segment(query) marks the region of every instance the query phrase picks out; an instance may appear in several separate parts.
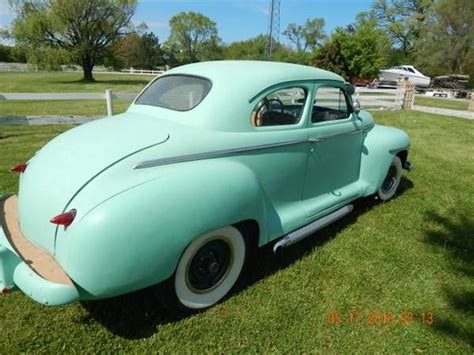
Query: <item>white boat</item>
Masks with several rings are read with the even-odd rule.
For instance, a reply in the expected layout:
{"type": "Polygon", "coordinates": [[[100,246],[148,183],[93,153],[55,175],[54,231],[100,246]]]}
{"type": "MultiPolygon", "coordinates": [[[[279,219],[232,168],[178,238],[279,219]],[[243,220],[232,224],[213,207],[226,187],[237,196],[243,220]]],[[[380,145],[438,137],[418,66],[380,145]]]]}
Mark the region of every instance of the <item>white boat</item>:
{"type": "Polygon", "coordinates": [[[396,84],[398,81],[407,79],[414,84],[419,87],[428,87],[431,81],[430,77],[424,75],[413,66],[409,65],[402,65],[400,66],[394,67],[387,69],[381,69],[379,75],[379,81],[382,83],[387,83],[396,84]]]}

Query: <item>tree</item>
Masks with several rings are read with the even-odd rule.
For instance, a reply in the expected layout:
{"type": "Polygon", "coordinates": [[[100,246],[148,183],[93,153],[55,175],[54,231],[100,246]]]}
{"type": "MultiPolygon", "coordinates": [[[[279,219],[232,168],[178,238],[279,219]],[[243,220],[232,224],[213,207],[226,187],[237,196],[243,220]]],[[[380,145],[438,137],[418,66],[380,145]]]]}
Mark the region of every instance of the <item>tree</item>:
{"type": "Polygon", "coordinates": [[[178,52],[177,57],[182,63],[195,62],[209,57],[210,49],[219,47],[220,41],[218,35],[216,23],[209,18],[199,13],[193,12],[181,12],[171,18],[169,22],[170,26],[170,34],[165,46],[169,48],[173,48],[178,52]]]}
{"type": "Polygon", "coordinates": [[[357,77],[368,78],[372,78],[377,75],[378,71],[385,64],[385,54],[390,47],[390,42],[382,30],[377,28],[374,20],[362,20],[357,23],[346,28],[338,27],[332,35],[331,40],[321,47],[314,63],[318,66],[336,72],[350,80],[357,77]]]}
{"type": "Polygon", "coordinates": [[[287,27],[283,32],[283,35],[287,37],[289,41],[295,45],[297,52],[299,52],[303,51],[303,45],[304,39],[303,26],[295,24],[296,23],[289,23],[287,27]]]}
{"type": "Polygon", "coordinates": [[[301,52],[295,51],[290,48],[281,45],[281,48],[273,53],[271,59],[275,61],[291,63],[306,65],[311,65],[313,60],[313,53],[309,52],[301,52]]]}
{"type": "Polygon", "coordinates": [[[349,66],[346,59],[343,55],[342,50],[342,42],[344,42],[346,35],[342,28],[336,28],[335,32],[334,32],[329,40],[323,44],[317,53],[314,62],[314,66],[334,72],[342,76],[346,79],[350,77],[350,73],[349,66]]]}
{"type": "Polygon", "coordinates": [[[376,23],[372,20],[360,22],[353,27],[353,31],[346,31],[345,41],[342,41],[342,54],[346,61],[349,71],[350,80],[355,77],[368,78],[374,78],[378,73],[380,68],[385,64],[386,56],[391,44],[389,39],[384,32],[376,27],[376,23]]]}
{"type": "Polygon", "coordinates": [[[372,7],[371,16],[377,20],[379,26],[386,31],[390,36],[395,47],[400,47],[405,57],[409,55],[413,52],[413,47],[414,43],[419,37],[422,28],[429,10],[435,0],[376,0],[372,7]]]}
{"type": "Polygon", "coordinates": [[[12,51],[13,48],[12,47],[0,44],[0,62],[12,62],[14,61],[12,51]]]}
{"type": "Polygon", "coordinates": [[[266,60],[286,62],[310,65],[312,60],[312,54],[308,52],[298,52],[280,43],[275,43],[274,46],[272,56],[270,59],[267,54],[268,35],[261,34],[253,38],[247,40],[234,42],[224,47],[224,58],[230,60],[266,60]]]}
{"type": "MultiPolygon", "coordinates": [[[[12,36],[18,44],[28,49],[30,58],[39,52],[50,53],[67,53],[67,59],[74,63],[79,64],[83,69],[83,80],[88,81],[94,81],[92,71],[94,66],[110,54],[110,50],[127,31],[136,7],[136,0],[14,0],[13,7],[17,14],[12,26],[12,36]]],[[[39,60],[54,58],[54,54],[45,57],[37,56],[39,60]]]]}
{"type": "Polygon", "coordinates": [[[232,60],[232,59],[261,60],[269,59],[268,58],[266,51],[267,44],[268,40],[268,36],[264,34],[261,34],[253,38],[247,40],[234,42],[224,47],[224,58],[232,60]]]}
{"type": "Polygon", "coordinates": [[[161,45],[159,42],[159,38],[151,32],[145,32],[141,37],[140,41],[139,54],[138,56],[140,60],[141,67],[145,69],[154,69],[158,65],[163,64],[162,57],[161,45]]]}
{"type": "Polygon", "coordinates": [[[416,63],[423,71],[430,75],[455,74],[469,74],[474,78],[474,2],[471,0],[439,0],[432,9],[427,20],[427,23],[421,34],[416,46],[416,63]]]}
{"type": "Polygon", "coordinates": [[[283,33],[288,39],[291,42],[295,45],[297,52],[305,52],[321,45],[322,40],[326,37],[325,33],[323,29],[325,24],[324,18],[315,18],[313,19],[308,19],[303,26],[292,23],[289,24],[283,33]]]}
{"type": "Polygon", "coordinates": [[[131,67],[143,69],[148,69],[152,70],[158,66],[163,64],[163,55],[158,37],[151,32],[145,32],[141,34],[136,32],[133,32],[122,38],[118,43],[113,55],[116,56],[118,61],[121,65],[121,67],[131,67]]]}

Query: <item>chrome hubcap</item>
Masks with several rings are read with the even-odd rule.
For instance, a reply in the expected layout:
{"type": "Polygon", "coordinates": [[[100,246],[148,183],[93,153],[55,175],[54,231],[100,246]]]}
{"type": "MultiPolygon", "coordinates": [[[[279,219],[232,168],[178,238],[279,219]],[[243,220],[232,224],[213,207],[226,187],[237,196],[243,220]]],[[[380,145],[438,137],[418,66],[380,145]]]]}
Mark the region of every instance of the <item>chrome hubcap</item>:
{"type": "Polygon", "coordinates": [[[215,239],[202,246],[195,254],[189,265],[187,273],[187,283],[190,288],[197,292],[206,292],[216,287],[226,276],[231,264],[232,258],[232,251],[227,242],[221,239],[215,239]]]}
{"type": "Polygon", "coordinates": [[[387,193],[391,192],[391,191],[395,185],[397,180],[397,171],[396,167],[392,165],[389,169],[389,170],[382,184],[382,191],[383,193],[387,193]]]}

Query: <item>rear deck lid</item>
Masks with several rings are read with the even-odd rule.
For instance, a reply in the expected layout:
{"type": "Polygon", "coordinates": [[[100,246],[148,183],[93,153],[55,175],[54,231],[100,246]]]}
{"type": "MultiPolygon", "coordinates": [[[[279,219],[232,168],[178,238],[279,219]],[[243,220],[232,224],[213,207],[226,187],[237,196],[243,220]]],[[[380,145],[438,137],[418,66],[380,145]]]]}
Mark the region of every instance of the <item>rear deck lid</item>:
{"type": "Polygon", "coordinates": [[[140,151],[167,141],[169,135],[165,127],[154,117],[125,114],[111,118],[105,118],[77,127],[58,136],[48,143],[29,161],[28,168],[21,176],[19,194],[19,218],[22,231],[28,239],[53,254],[54,250],[54,239],[56,226],[49,222],[51,218],[63,212],[68,203],[82,188],[108,168],[118,162],[140,151]]]}

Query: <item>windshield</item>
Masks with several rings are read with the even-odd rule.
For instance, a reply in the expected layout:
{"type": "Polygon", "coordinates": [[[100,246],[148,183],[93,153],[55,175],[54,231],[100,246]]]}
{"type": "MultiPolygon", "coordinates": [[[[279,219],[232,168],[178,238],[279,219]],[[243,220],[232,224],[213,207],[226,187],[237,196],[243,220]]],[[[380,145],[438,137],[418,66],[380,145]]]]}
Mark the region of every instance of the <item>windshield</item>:
{"type": "Polygon", "coordinates": [[[198,105],[203,100],[210,90],[212,85],[209,80],[199,77],[183,75],[169,75],[156,79],[137,99],[135,104],[144,105],[156,106],[178,111],[187,111],[192,109],[198,105]]]}

